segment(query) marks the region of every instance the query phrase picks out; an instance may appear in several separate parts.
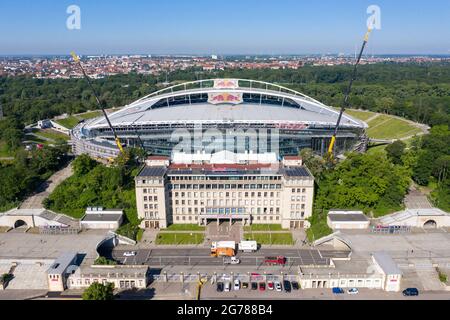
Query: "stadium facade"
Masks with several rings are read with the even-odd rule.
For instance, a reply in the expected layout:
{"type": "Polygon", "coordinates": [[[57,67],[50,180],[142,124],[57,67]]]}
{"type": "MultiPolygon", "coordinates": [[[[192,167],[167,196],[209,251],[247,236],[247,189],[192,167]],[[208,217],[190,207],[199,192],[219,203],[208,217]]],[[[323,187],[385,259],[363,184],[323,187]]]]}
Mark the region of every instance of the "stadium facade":
{"type": "MultiPolygon", "coordinates": [[[[197,153],[208,152],[212,153],[224,150],[238,153],[251,152],[257,154],[274,151],[279,157],[297,155],[301,149],[309,148],[322,155],[326,153],[339,114],[337,110],[299,92],[274,84],[259,81],[235,79],[211,79],[184,83],[155,92],[109,115],[113,127],[124,144],[129,147],[144,147],[150,154],[169,156],[174,152],[197,153]]],[[[114,142],[113,134],[104,117],[84,121],[72,130],[73,149],[75,154],[87,153],[96,158],[113,158],[120,152],[114,142]]],[[[353,150],[365,152],[367,145],[366,124],[344,113],[340,127],[335,150],[337,154],[353,150]]]]}

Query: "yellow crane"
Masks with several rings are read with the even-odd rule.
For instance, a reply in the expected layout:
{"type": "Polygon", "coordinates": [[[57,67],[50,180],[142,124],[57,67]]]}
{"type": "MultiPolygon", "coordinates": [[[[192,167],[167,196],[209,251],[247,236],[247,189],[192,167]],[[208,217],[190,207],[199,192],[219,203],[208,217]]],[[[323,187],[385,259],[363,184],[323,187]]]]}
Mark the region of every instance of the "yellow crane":
{"type": "Polygon", "coordinates": [[[357,73],[357,68],[360,63],[363,53],[367,44],[369,40],[370,33],[373,31],[369,28],[364,38],[363,44],[360,51],[359,55],[354,66],[352,76],[349,85],[345,94],[343,105],[340,112],[334,132],[333,136],[332,136],[328,151],[330,158],[332,158],[334,153],[334,147],[336,143],[336,140],[339,128],[343,114],[349,106],[349,97],[352,89],[353,83],[356,79],[357,73]]]}
{"type": "Polygon", "coordinates": [[[82,65],[79,57],[74,53],[76,52],[71,52],[71,54],[75,63],[77,63],[81,70],[92,91],[93,91],[94,96],[98,105],[101,109],[106,120],[114,136],[115,142],[120,151],[122,155],[126,156],[123,146],[113,126],[112,125],[110,120],[99,98],[99,96],[97,92],[92,84],[91,80],[87,74],[86,73],[82,65]]]}

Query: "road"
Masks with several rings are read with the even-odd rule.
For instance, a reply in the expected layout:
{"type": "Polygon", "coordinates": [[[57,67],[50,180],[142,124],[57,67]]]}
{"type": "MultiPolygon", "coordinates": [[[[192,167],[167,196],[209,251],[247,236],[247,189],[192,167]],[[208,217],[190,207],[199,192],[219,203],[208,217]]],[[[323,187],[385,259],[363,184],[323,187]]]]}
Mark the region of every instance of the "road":
{"type": "MultiPolygon", "coordinates": [[[[145,264],[153,266],[223,266],[223,259],[219,258],[210,257],[209,249],[144,249],[136,250],[137,255],[132,257],[125,257],[124,253],[131,250],[114,250],[111,257],[115,260],[127,265],[140,265],[145,264]]],[[[240,253],[236,256],[241,260],[241,266],[258,266],[264,264],[264,258],[268,256],[283,256],[287,257],[287,265],[294,266],[309,266],[313,265],[320,266],[326,266],[330,264],[330,258],[345,258],[349,256],[349,251],[321,251],[314,249],[309,250],[305,249],[300,250],[294,249],[262,249],[255,253],[240,253]]]]}
{"type": "Polygon", "coordinates": [[[20,209],[43,209],[44,207],[42,203],[44,199],[46,199],[54,190],[54,189],[66,179],[72,175],[72,168],[71,163],[64,168],[54,174],[46,181],[39,187],[35,194],[31,196],[27,199],[21,204],[20,209]]]}

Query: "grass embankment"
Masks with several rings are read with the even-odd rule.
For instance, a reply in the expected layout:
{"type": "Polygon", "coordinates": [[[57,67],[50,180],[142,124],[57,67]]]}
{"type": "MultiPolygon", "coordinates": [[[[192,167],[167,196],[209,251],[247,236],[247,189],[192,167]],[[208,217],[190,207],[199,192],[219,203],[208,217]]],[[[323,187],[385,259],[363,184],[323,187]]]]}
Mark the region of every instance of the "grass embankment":
{"type": "Polygon", "coordinates": [[[52,130],[35,130],[33,133],[38,136],[42,138],[42,137],[45,138],[55,140],[55,141],[59,139],[59,140],[63,140],[67,141],[71,139],[70,138],[69,136],[59,132],[52,130]]]}
{"type": "Polygon", "coordinates": [[[156,238],[156,245],[187,245],[191,244],[198,245],[204,242],[204,235],[200,233],[179,233],[173,232],[175,233],[159,233],[156,238]]]}
{"type": "Polygon", "coordinates": [[[376,113],[368,111],[354,110],[347,110],[344,112],[348,114],[351,116],[360,120],[365,121],[376,115],[376,113]]]}
{"type": "Polygon", "coordinates": [[[71,129],[78,125],[79,121],[86,120],[94,118],[101,116],[101,111],[91,111],[93,112],[89,112],[81,114],[70,116],[64,119],[55,120],[55,122],[63,126],[68,129],[71,129]]]}
{"type": "Polygon", "coordinates": [[[68,129],[71,129],[78,125],[78,124],[81,120],[78,117],[72,116],[69,117],[64,119],[55,120],[55,122],[64,127],[68,129]]]}
{"type": "Polygon", "coordinates": [[[345,112],[354,117],[363,121],[366,121],[369,127],[367,132],[370,138],[379,139],[400,139],[404,138],[418,134],[422,132],[422,130],[409,122],[389,115],[383,114],[379,114],[372,112],[357,110],[348,110],[345,112]],[[369,121],[366,120],[372,119],[369,121]]]}

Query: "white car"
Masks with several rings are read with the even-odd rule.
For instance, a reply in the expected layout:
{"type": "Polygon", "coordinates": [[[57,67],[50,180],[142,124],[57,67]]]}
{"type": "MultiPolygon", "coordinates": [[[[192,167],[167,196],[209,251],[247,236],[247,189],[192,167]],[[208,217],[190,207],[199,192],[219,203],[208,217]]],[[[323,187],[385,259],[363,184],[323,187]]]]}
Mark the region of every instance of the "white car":
{"type": "Polygon", "coordinates": [[[240,282],[239,280],[235,280],[234,283],[234,291],[239,291],[240,289],[240,282]]]}
{"type": "Polygon", "coordinates": [[[356,288],[352,288],[350,289],[346,292],[350,295],[355,295],[359,293],[359,290],[356,288]]]}
{"type": "Polygon", "coordinates": [[[278,292],[281,292],[282,291],[282,287],[280,281],[279,283],[278,281],[274,283],[275,290],[278,292]]]}
{"type": "Polygon", "coordinates": [[[228,282],[225,282],[224,287],[224,292],[230,292],[230,282],[226,281],[228,282]]]}
{"type": "Polygon", "coordinates": [[[128,251],[130,252],[125,252],[124,251],[123,256],[128,257],[133,257],[137,255],[137,252],[133,251],[128,251]]]}

